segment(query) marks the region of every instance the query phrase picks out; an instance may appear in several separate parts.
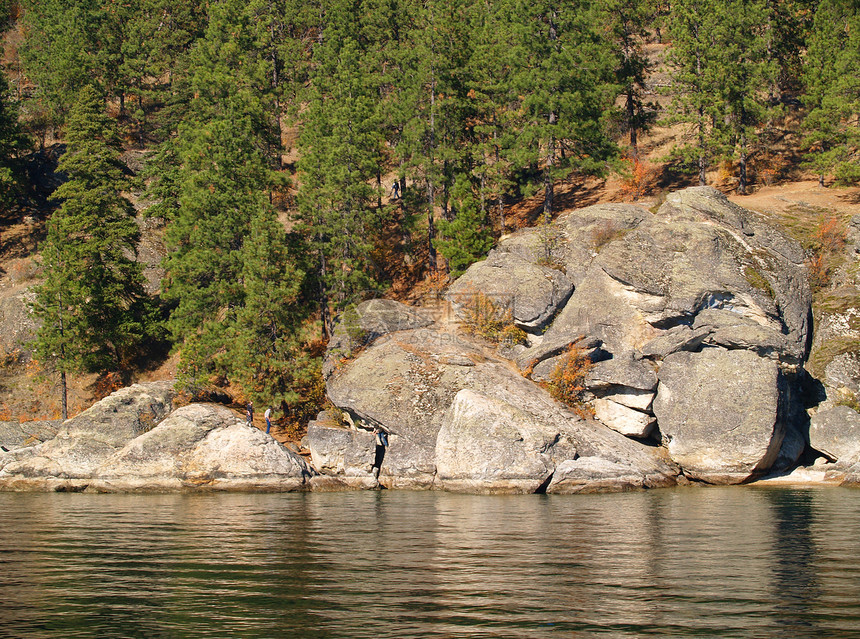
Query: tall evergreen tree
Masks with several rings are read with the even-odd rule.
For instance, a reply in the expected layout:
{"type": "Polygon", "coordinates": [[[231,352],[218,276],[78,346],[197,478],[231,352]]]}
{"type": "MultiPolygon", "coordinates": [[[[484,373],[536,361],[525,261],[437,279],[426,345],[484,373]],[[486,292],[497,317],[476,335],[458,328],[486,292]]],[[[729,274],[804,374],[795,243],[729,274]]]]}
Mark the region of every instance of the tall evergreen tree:
{"type": "Polygon", "coordinates": [[[299,166],[301,185],[298,198],[302,228],[314,247],[320,312],[326,337],[331,333],[333,316],[377,285],[373,266],[369,260],[381,223],[381,211],[374,207],[376,191],[372,184],[382,160],[382,133],[378,126],[374,88],[368,81],[365,53],[354,17],[352,3],[346,0],[338,0],[329,6],[321,43],[315,47],[311,95],[300,142],[302,155],[299,166]]]}
{"type": "Polygon", "coordinates": [[[681,142],[672,152],[686,163],[696,167],[700,187],[706,185],[706,172],[713,159],[722,153],[718,122],[720,116],[717,96],[718,66],[714,58],[717,42],[715,36],[716,24],[720,17],[710,6],[695,0],[675,0],[667,16],[667,34],[672,43],[667,55],[667,63],[671,70],[672,80],[671,92],[672,100],[666,120],[669,124],[682,123],[687,127],[681,142]]]}
{"type": "Polygon", "coordinates": [[[720,19],[716,31],[716,58],[719,75],[718,88],[723,110],[722,129],[738,160],[738,194],[746,194],[748,183],[748,160],[752,152],[761,145],[760,129],[775,118],[780,109],[772,103],[772,93],[768,88],[776,86],[779,70],[775,60],[769,56],[768,45],[771,41],[767,25],[772,16],[765,0],[733,0],[720,4],[720,19]]]}
{"type": "Polygon", "coordinates": [[[320,373],[319,361],[304,347],[310,336],[303,334],[301,329],[310,311],[304,297],[305,276],[290,251],[287,236],[271,209],[264,207],[251,221],[251,228],[242,250],[244,297],[242,306],[237,310],[235,323],[232,328],[233,344],[227,364],[228,375],[244,389],[247,396],[257,403],[276,406],[285,414],[302,399],[302,393],[313,386],[320,373]]]}
{"type": "Polygon", "coordinates": [[[19,124],[17,103],[13,102],[8,82],[5,75],[0,72],[0,206],[8,207],[20,191],[23,179],[21,161],[21,155],[28,146],[28,141],[19,124]]]}
{"type": "Polygon", "coordinates": [[[847,0],[822,0],[815,13],[814,26],[810,39],[804,78],[806,88],[804,99],[809,109],[804,125],[805,133],[804,145],[807,150],[805,165],[819,174],[819,182],[823,187],[825,174],[834,175],[839,183],[851,183],[860,181],[860,162],[857,150],[860,146],[860,83],[857,72],[860,63],[860,13],[856,4],[847,0]]]}
{"type": "Polygon", "coordinates": [[[623,129],[629,136],[631,155],[634,160],[638,160],[638,141],[640,133],[648,129],[655,119],[657,104],[645,102],[645,83],[652,66],[645,54],[642,47],[647,32],[653,23],[656,8],[654,0],[612,0],[602,5],[608,15],[609,22],[612,28],[612,37],[617,59],[615,73],[623,101],[622,114],[623,129]]]}
{"type": "Polygon", "coordinates": [[[522,115],[512,153],[518,165],[540,167],[544,191],[543,219],[548,222],[554,209],[554,183],[574,170],[586,173],[601,173],[615,149],[606,131],[606,119],[616,92],[613,83],[612,57],[595,5],[585,0],[559,4],[544,0],[537,1],[512,0],[510,14],[515,46],[511,48],[512,88],[519,99],[517,106],[522,115]]]}
{"type": "Polygon", "coordinates": [[[446,258],[451,277],[458,277],[474,262],[485,257],[493,242],[491,233],[485,222],[487,217],[480,211],[468,179],[465,174],[460,174],[452,190],[452,199],[456,213],[451,221],[443,219],[439,221],[439,230],[444,239],[437,239],[436,243],[441,254],[446,258]]]}
{"type": "Polygon", "coordinates": [[[76,371],[103,372],[127,369],[146,338],[152,334],[151,306],[145,294],[141,265],[133,260],[139,235],[132,205],[121,193],[129,184],[119,157],[121,149],[114,123],[105,113],[104,102],[96,90],[89,86],[82,89],[69,115],[66,134],[67,148],[59,163],[59,168],[69,179],[51,196],[62,204],[49,221],[47,238],[42,247],[42,258],[45,269],[45,282],[37,288],[33,312],[41,322],[35,342],[37,357],[43,361],[52,361],[61,376],[63,417],[67,416],[65,384],[66,373],[76,371]]]}

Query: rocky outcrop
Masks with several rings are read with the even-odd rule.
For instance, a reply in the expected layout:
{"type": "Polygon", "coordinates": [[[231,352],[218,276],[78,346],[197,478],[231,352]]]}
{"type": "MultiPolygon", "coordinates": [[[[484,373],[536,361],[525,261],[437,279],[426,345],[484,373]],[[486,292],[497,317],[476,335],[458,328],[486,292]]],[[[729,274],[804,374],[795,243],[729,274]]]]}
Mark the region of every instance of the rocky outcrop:
{"type": "Polygon", "coordinates": [[[302,489],[313,473],[305,461],[261,431],[240,420],[226,407],[208,404],[192,404],[177,410],[151,430],[131,441],[102,464],[94,473],[95,479],[87,486],[91,490],[105,492],[206,490],[211,491],[284,491],[302,489]]]}
{"type": "Polygon", "coordinates": [[[0,422],[0,445],[8,451],[29,447],[52,438],[56,435],[62,420],[35,420],[22,422],[16,421],[8,421],[0,422]]]}
{"type": "Polygon", "coordinates": [[[0,490],[44,490],[135,491],[290,490],[305,489],[313,472],[305,461],[261,431],[246,424],[225,407],[207,404],[194,404],[172,411],[172,382],[156,382],[121,389],[77,416],[62,423],[56,436],[42,443],[0,454],[0,490]]]}
{"type": "Polygon", "coordinates": [[[473,492],[499,492],[534,493],[550,479],[558,463],[576,457],[576,447],[571,435],[506,401],[489,397],[465,388],[457,393],[445,416],[436,440],[435,460],[436,464],[436,485],[446,489],[473,492]]]}
{"type": "Polygon", "coordinates": [[[364,347],[389,334],[399,331],[426,327],[433,323],[433,318],[420,309],[412,308],[392,300],[374,299],[359,304],[347,310],[337,325],[329,343],[323,370],[324,377],[329,377],[337,368],[343,360],[351,358],[364,347]]]}
{"type": "Polygon", "coordinates": [[[860,414],[848,406],[838,405],[820,411],[812,416],[809,431],[809,443],[812,448],[825,456],[831,461],[837,463],[839,467],[844,468],[860,463],[860,414]]]}
{"type": "MultiPolygon", "coordinates": [[[[386,485],[438,487],[454,490],[575,492],[665,485],[679,472],[692,479],[714,483],[740,483],[756,477],[775,466],[790,466],[806,446],[801,411],[793,404],[797,373],[808,354],[811,300],[802,248],[712,188],[693,188],[669,195],[656,214],[634,205],[598,205],[565,214],[548,229],[523,230],[503,240],[485,261],[472,265],[447,293],[459,322],[469,322],[469,300],[480,293],[490,298],[515,324],[529,332],[529,345],[496,349],[467,336],[457,325],[443,322],[387,333],[387,340],[371,343],[356,359],[328,369],[328,397],[353,417],[358,429],[381,425],[393,433],[379,479],[386,485]],[[587,401],[595,419],[583,419],[552,400],[537,382],[546,384],[572,347],[595,362],[585,381],[587,401]]],[[[347,451],[347,437],[342,434],[334,449],[347,451]]]]}
{"type": "Polygon", "coordinates": [[[460,278],[449,288],[447,296],[458,313],[464,314],[469,307],[474,305],[476,296],[485,295],[491,298],[497,306],[510,312],[514,323],[525,330],[536,331],[544,327],[561,305],[565,303],[573,290],[573,284],[563,272],[537,263],[516,253],[493,250],[486,260],[472,267],[467,278],[460,278]]]}
{"type": "Polygon", "coordinates": [[[388,431],[390,444],[381,466],[379,482],[388,487],[432,487],[473,492],[526,492],[546,489],[559,463],[587,455],[617,463],[625,462],[642,476],[655,476],[655,483],[671,483],[677,469],[650,448],[641,446],[595,421],[581,418],[551,399],[544,389],[522,376],[509,362],[491,356],[477,345],[453,333],[426,328],[399,332],[368,347],[357,359],[344,365],[328,380],[327,391],[333,403],[350,414],[357,429],[381,425],[388,431]]]}
{"type": "Polygon", "coordinates": [[[117,391],[78,415],[64,422],[60,427],[55,437],[35,446],[17,451],[14,459],[0,457],[0,473],[8,475],[18,475],[26,477],[56,477],[68,479],[87,478],[92,477],[96,469],[125,444],[155,426],[171,412],[174,393],[171,382],[155,382],[147,384],[137,384],[117,391]]]}

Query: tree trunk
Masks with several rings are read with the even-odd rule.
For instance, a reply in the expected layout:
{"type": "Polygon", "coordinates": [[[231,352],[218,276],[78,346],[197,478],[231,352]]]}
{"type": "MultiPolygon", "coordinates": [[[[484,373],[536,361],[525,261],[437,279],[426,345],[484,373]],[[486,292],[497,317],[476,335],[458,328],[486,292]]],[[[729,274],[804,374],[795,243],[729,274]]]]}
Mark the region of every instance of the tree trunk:
{"type": "MultiPolygon", "coordinates": [[[[556,142],[554,136],[550,136],[546,159],[545,170],[545,195],[543,215],[545,224],[549,224],[551,220],[554,194],[553,175],[553,171],[556,157],[556,142]]],[[[549,114],[549,125],[555,125],[557,117],[554,111],[549,114]]]]}
{"type": "Polygon", "coordinates": [[[376,173],[377,193],[377,201],[378,209],[382,210],[383,206],[382,197],[383,188],[382,187],[381,172],[378,168],[376,173]]]}
{"type": "Polygon", "coordinates": [[[698,110],[698,115],[699,119],[698,126],[698,144],[699,148],[698,163],[698,172],[699,186],[706,186],[706,166],[705,149],[706,145],[705,134],[705,116],[703,107],[700,106],[698,110]]]}
{"type": "MultiPolygon", "coordinates": [[[[68,419],[67,388],[67,384],[65,366],[66,368],[64,324],[63,318],[64,308],[62,292],[58,292],[58,320],[60,336],[60,355],[59,359],[60,363],[61,391],[61,415],[63,420],[68,419]]],[[[57,248],[57,256],[59,262],[59,248],[57,248]]]]}
{"type": "Polygon", "coordinates": [[[322,337],[327,343],[330,339],[333,331],[333,323],[329,307],[328,298],[328,293],[325,281],[327,266],[325,256],[320,249],[319,258],[318,274],[319,278],[319,305],[322,328],[322,337]]]}
{"type": "MultiPolygon", "coordinates": [[[[504,211],[503,191],[501,184],[501,178],[499,178],[498,193],[498,209],[501,229],[501,233],[504,234],[506,225],[504,211]]],[[[495,144],[497,137],[497,133],[495,129],[493,132],[496,169],[497,175],[501,175],[499,166],[500,162],[500,150],[498,144],[495,144]]]]}
{"type": "Polygon", "coordinates": [[[434,245],[435,233],[434,213],[435,203],[435,195],[432,180],[428,175],[427,182],[428,212],[428,267],[431,272],[437,271],[437,261],[436,250],[434,245]]]}
{"type": "Polygon", "coordinates": [[[437,271],[437,259],[436,250],[433,242],[435,238],[435,226],[434,222],[435,206],[435,190],[433,180],[433,154],[435,147],[435,76],[430,84],[430,98],[431,102],[430,117],[430,144],[428,162],[426,174],[427,184],[428,208],[428,267],[431,272],[437,271]]]}
{"type": "Polygon", "coordinates": [[[746,195],[747,179],[747,159],[746,138],[743,133],[740,138],[739,178],[737,193],[741,195],[746,195]]]}
{"type": "Polygon", "coordinates": [[[61,371],[61,416],[64,421],[68,419],[67,391],[67,384],[66,375],[65,371],[61,371]]]}
{"type": "Polygon", "coordinates": [[[635,111],[634,90],[632,86],[627,88],[626,101],[626,110],[630,132],[631,157],[634,161],[638,160],[638,132],[636,126],[635,111]]]}

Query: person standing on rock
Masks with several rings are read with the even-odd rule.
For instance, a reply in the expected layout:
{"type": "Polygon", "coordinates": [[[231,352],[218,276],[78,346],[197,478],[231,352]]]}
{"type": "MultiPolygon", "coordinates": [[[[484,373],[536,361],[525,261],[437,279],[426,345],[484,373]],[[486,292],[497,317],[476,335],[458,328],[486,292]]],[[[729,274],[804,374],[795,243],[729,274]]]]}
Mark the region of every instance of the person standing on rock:
{"type": "Polygon", "coordinates": [[[264,415],[265,420],[267,428],[266,429],[266,430],[267,435],[270,431],[271,427],[271,423],[270,419],[271,415],[271,407],[268,407],[265,412],[264,415]]]}
{"type": "Polygon", "coordinates": [[[388,434],[377,425],[374,429],[376,445],[375,450],[375,459],[372,467],[374,477],[378,479],[382,463],[388,443],[388,434]]]}
{"type": "Polygon", "coordinates": [[[253,425],[253,420],[254,414],[253,405],[251,401],[249,401],[246,407],[246,412],[247,424],[251,426],[253,425]]]}

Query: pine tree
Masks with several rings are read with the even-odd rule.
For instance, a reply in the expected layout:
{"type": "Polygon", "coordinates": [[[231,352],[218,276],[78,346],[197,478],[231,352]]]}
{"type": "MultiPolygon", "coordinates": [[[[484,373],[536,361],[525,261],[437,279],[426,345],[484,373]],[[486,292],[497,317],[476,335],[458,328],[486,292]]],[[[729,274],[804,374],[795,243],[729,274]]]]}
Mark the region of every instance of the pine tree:
{"type": "Polygon", "coordinates": [[[774,59],[768,55],[770,10],[764,0],[733,0],[711,6],[686,0],[679,0],[672,9],[669,33],[674,43],[668,61],[673,70],[673,117],[669,120],[689,123],[695,142],[676,149],[676,154],[697,164],[700,184],[705,184],[705,169],[713,157],[735,154],[738,159],[738,193],[744,194],[748,185],[747,165],[749,157],[761,143],[761,128],[773,120],[780,110],[772,103],[772,90],[778,77],[778,68],[774,59]]]}
{"type": "Polygon", "coordinates": [[[321,43],[315,47],[310,100],[300,141],[302,155],[299,165],[301,185],[298,197],[299,211],[303,231],[311,241],[316,260],[315,277],[318,287],[317,297],[325,336],[331,335],[333,316],[377,286],[374,267],[369,261],[376,237],[382,224],[381,212],[373,206],[377,192],[372,183],[382,162],[382,137],[374,107],[376,96],[365,72],[367,61],[353,17],[351,3],[334,2],[329,8],[321,43]]]}
{"type": "Polygon", "coordinates": [[[151,191],[159,197],[158,212],[166,217],[169,253],[164,263],[167,274],[163,296],[172,307],[168,326],[181,349],[180,382],[190,389],[218,378],[239,385],[249,398],[286,409],[302,399],[302,391],[319,368],[319,358],[304,354],[306,306],[303,299],[305,276],[298,259],[299,251],[289,251],[286,235],[270,203],[271,190],[285,186],[276,169],[281,150],[278,141],[278,113],[271,113],[281,86],[275,81],[271,39],[261,48],[258,38],[271,36],[271,25],[263,22],[265,3],[225,0],[211,6],[206,34],[189,57],[188,84],[194,95],[174,138],[164,142],[158,160],[165,169],[151,191]]]}
{"type": "Polygon", "coordinates": [[[608,15],[617,58],[615,73],[624,103],[622,114],[623,129],[629,136],[632,160],[638,160],[638,141],[640,132],[647,130],[653,122],[656,116],[657,104],[644,102],[645,86],[647,76],[653,65],[648,60],[642,48],[643,41],[654,19],[655,8],[653,0],[612,0],[602,5],[608,15]]]}
{"type": "Polygon", "coordinates": [[[28,147],[28,141],[19,124],[17,104],[13,102],[8,82],[4,74],[0,73],[0,206],[8,207],[13,203],[16,197],[20,192],[23,179],[20,154],[28,147]]]}
{"type": "Polygon", "coordinates": [[[764,0],[734,0],[719,4],[719,21],[716,31],[716,58],[719,75],[718,88],[723,110],[722,129],[738,159],[738,180],[737,193],[746,194],[748,183],[748,159],[761,140],[760,129],[774,119],[779,112],[779,108],[771,103],[769,89],[777,84],[778,70],[775,60],[768,55],[769,34],[767,29],[770,13],[764,0]]]}
{"type": "Polygon", "coordinates": [[[247,396],[257,403],[277,406],[285,414],[303,398],[302,393],[313,387],[320,374],[320,362],[303,348],[309,337],[301,332],[309,310],[304,294],[305,277],[289,249],[287,236],[271,209],[264,208],[252,219],[250,233],[242,248],[244,301],[237,313],[232,333],[234,340],[227,363],[228,375],[244,389],[247,396]]]}
{"type": "Polygon", "coordinates": [[[492,246],[493,241],[491,233],[486,224],[486,217],[480,211],[467,177],[461,173],[452,190],[452,199],[455,204],[456,213],[451,222],[443,219],[439,221],[439,231],[446,239],[437,239],[436,244],[441,254],[447,259],[451,277],[458,277],[474,262],[483,258],[492,246]]]}
{"type": "Polygon", "coordinates": [[[547,223],[553,214],[554,183],[574,170],[599,174],[605,170],[605,161],[614,155],[616,149],[607,134],[605,121],[616,92],[612,80],[612,58],[595,6],[585,0],[560,4],[547,1],[510,0],[513,6],[509,14],[515,43],[510,52],[513,71],[511,79],[513,91],[519,98],[517,108],[522,115],[511,155],[520,167],[540,167],[544,191],[543,220],[547,223]]]}
{"type": "Polygon", "coordinates": [[[52,362],[61,375],[63,416],[67,417],[65,383],[66,373],[78,371],[99,372],[127,370],[146,339],[153,334],[152,309],[145,294],[141,265],[133,260],[139,235],[132,205],[122,194],[128,183],[120,157],[121,148],[113,121],[106,115],[102,98],[93,87],[84,87],[70,112],[66,136],[68,146],[58,165],[68,179],[51,197],[62,204],[49,221],[47,238],[41,249],[46,281],[37,288],[33,312],[41,322],[35,342],[37,358],[52,362]]]}
{"type": "Polygon", "coordinates": [[[686,127],[682,143],[675,147],[673,154],[685,163],[694,165],[697,171],[699,186],[706,185],[706,171],[713,159],[723,153],[717,122],[720,118],[717,88],[718,77],[717,64],[714,59],[715,49],[718,45],[714,34],[719,17],[710,6],[695,0],[675,0],[667,18],[667,32],[672,44],[667,55],[667,63],[671,70],[672,80],[671,91],[672,99],[666,124],[683,123],[686,127]]]}
{"type": "Polygon", "coordinates": [[[857,158],[857,150],[860,146],[860,133],[858,127],[860,108],[860,81],[857,70],[860,60],[860,14],[855,4],[846,0],[823,0],[816,10],[813,29],[810,39],[804,78],[806,87],[804,99],[810,109],[803,126],[806,134],[803,144],[807,151],[805,165],[819,174],[819,182],[823,187],[825,174],[834,175],[839,183],[851,183],[860,181],[860,162],[857,158]]]}

